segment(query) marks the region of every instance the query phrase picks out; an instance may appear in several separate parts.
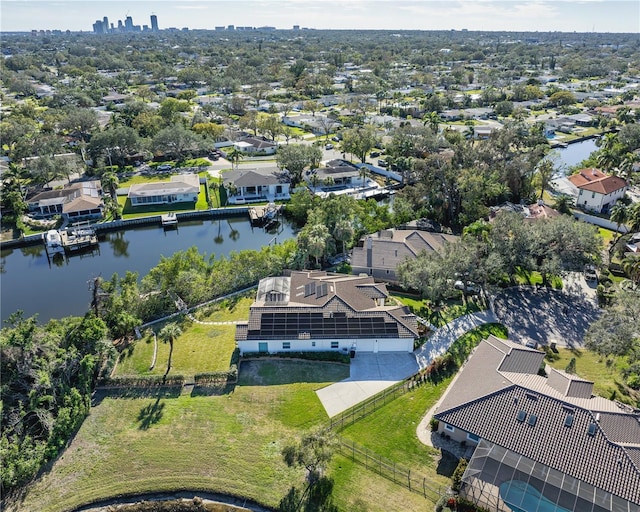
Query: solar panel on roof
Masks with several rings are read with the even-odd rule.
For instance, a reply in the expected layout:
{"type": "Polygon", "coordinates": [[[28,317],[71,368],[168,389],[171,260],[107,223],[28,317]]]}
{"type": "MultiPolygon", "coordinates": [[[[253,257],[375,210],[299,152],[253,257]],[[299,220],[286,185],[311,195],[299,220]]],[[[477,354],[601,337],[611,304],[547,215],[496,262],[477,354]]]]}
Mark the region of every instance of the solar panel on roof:
{"type": "Polygon", "coordinates": [[[312,282],[305,285],[305,289],[304,296],[307,297],[315,293],[316,289],[316,282],[312,282]]]}
{"type": "Polygon", "coordinates": [[[327,295],[327,283],[321,283],[317,288],[316,290],[317,298],[319,298],[323,297],[327,295]]]}

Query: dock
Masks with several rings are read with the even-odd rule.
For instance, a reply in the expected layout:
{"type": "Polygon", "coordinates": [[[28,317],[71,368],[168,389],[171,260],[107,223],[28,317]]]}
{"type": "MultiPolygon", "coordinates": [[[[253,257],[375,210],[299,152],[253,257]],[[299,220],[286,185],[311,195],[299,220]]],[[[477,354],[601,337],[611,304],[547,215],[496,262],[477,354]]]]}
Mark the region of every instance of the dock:
{"type": "Polygon", "coordinates": [[[175,213],[172,212],[167,214],[163,214],[161,217],[161,223],[164,228],[173,227],[177,226],[178,222],[177,218],[175,213]]]}
{"type": "Polygon", "coordinates": [[[280,214],[283,205],[277,205],[274,203],[268,203],[270,204],[259,206],[253,206],[248,208],[248,212],[251,224],[255,226],[262,226],[269,223],[273,220],[280,214]]]}
{"type": "Polygon", "coordinates": [[[62,246],[66,252],[72,252],[98,245],[98,237],[96,231],[90,227],[71,227],[59,231],[62,246]]]}

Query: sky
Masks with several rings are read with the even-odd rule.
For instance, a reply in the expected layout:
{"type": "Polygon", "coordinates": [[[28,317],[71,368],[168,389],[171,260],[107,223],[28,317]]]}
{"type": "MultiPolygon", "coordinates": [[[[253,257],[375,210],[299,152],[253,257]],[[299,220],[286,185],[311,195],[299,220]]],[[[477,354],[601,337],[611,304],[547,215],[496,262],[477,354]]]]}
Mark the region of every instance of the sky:
{"type": "Polygon", "coordinates": [[[95,21],[105,16],[116,26],[118,20],[131,16],[135,25],[150,25],[149,15],[156,13],[160,29],[171,28],[212,29],[216,26],[272,26],[279,29],[290,29],[294,25],[318,29],[458,30],[511,31],[609,32],[640,33],[640,0],[422,0],[148,0],[126,1],[82,0],[0,0],[0,30],[4,32],[57,29],[90,32],[95,21]]]}

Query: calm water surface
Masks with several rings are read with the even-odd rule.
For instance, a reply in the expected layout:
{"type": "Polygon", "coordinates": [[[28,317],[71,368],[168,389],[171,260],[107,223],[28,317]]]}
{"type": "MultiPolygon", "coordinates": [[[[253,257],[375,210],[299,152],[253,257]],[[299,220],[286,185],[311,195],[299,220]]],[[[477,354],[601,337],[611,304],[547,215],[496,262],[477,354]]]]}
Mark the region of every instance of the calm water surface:
{"type": "MultiPolygon", "coordinates": [[[[181,222],[177,230],[164,231],[161,227],[151,226],[109,233],[102,235],[98,251],[85,255],[76,255],[50,263],[43,245],[3,251],[0,255],[0,316],[3,321],[12,313],[19,309],[29,316],[36,314],[42,323],[54,318],[83,315],[88,309],[90,301],[89,282],[98,275],[109,279],[115,272],[123,277],[127,270],[137,272],[140,278],[147,274],[149,270],[158,264],[161,256],[170,256],[176,252],[195,246],[207,256],[226,256],[232,251],[248,249],[258,249],[270,243],[279,243],[295,236],[294,228],[285,221],[279,228],[279,233],[268,233],[259,228],[252,228],[247,218],[238,217],[231,219],[181,222]]],[[[596,150],[595,139],[590,139],[555,151],[559,154],[558,165],[564,169],[580,162],[596,150]]]]}
{"type": "Polygon", "coordinates": [[[81,316],[88,310],[90,301],[89,283],[96,275],[109,279],[115,272],[121,276],[127,271],[137,272],[140,279],[159,263],[161,256],[168,257],[179,251],[195,246],[207,258],[212,255],[218,257],[247,249],[259,249],[263,246],[282,242],[295,236],[295,229],[284,220],[276,232],[267,232],[260,228],[252,228],[247,217],[238,217],[228,219],[181,222],[177,229],[166,230],[158,226],[147,226],[128,230],[105,233],[100,236],[99,249],[91,253],[60,258],[50,262],[43,245],[2,251],[0,255],[1,274],[0,279],[0,316],[3,321],[16,310],[23,310],[26,318],[37,313],[40,322],[44,323],[50,319],[68,316],[81,316]]]}

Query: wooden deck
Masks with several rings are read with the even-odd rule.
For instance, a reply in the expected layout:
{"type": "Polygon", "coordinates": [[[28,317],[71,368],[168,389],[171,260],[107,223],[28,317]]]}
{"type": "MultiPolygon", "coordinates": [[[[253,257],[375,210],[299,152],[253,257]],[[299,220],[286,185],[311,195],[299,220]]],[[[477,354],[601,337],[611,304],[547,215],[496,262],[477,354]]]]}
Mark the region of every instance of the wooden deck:
{"type": "Polygon", "coordinates": [[[278,216],[280,213],[283,205],[277,205],[273,203],[269,203],[268,205],[254,206],[248,208],[249,217],[252,225],[261,225],[266,223],[278,216]]]}
{"type": "Polygon", "coordinates": [[[68,228],[65,230],[61,230],[60,235],[65,251],[75,251],[96,245],[98,245],[98,238],[95,230],[88,228],[68,228]]]}

